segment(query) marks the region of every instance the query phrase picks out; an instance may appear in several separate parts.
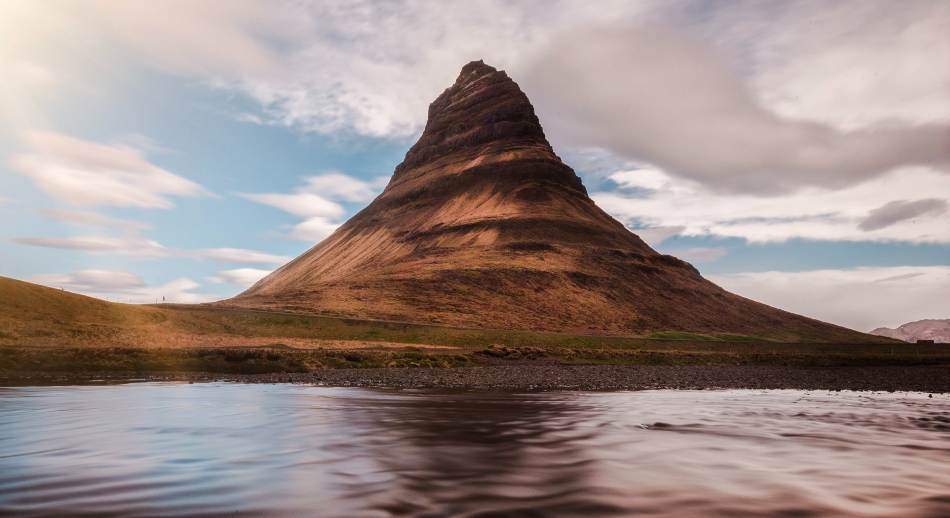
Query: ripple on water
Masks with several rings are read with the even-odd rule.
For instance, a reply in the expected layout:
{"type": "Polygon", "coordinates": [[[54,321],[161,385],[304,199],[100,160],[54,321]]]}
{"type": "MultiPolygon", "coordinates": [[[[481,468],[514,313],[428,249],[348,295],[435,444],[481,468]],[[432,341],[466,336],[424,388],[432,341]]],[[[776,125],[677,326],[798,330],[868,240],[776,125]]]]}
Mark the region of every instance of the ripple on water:
{"type": "Polygon", "coordinates": [[[273,515],[404,516],[778,515],[797,516],[860,514],[879,516],[950,516],[950,397],[945,395],[783,391],[653,391],[617,393],[473,394],[321,388],[286,385],[162,384],[0,389],[0,512],[24,515],[70,513],[149,515],[186,515],[242,512],[273,515]]]}

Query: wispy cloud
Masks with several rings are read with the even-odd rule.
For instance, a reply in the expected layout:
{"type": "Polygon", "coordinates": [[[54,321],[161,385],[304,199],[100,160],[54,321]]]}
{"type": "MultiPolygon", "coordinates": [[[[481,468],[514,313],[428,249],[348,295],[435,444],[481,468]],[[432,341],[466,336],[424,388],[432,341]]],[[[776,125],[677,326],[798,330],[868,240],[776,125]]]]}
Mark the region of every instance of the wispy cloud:
{"type": "Polygon", "coordinates": [[[146,223],[130,219],[110,217],[96,212],[64,209],[46,208],[48,209],[38,209],[37,212],[48,219],[72,225],[103,228],[111,230],[118,230],[127,233],[139,233],[151,227],[146,223]]]}
{"type": "Polygon", "coordinates": [[[668,250],[665,252],[690,262],[701,263],[713,262],[727,255],[728,251],[722,247],[692,247],[688,248],[668,250]]]}
{"type": "Polygon", "coordinates": [[[240,196],[249,200],[276,208],[302,218],[316,218],[337,219],[345,213],[345,209],[339,204],[331,200],[327,196],[307,191],[306,187],[297,189],[292,193],[287,194],[281,193],[263,193],[259,194],[249,193],[241,193],[240,196]]]}
{"type": "Polygon", "coordinates": [[[941,199],[930,198],[913,201],[905,200],[894,200],[870,211],[867,217],[858,224],[858,228],[865,231],[873,231],[888,227],[904,221],[927,216],[935,217],[947,213],[948,201],[941,199]]]}
{"type": "Polygon", "coordinates": [[[31,151],[15,155],[12,161],[13,167],[30,178],[38,187],[54,198],[76,205],[152,208],[171,208],[173,204],[170,198],[174,196],[197,196],[209,194],[200,185],[168,171],[149,162],[140,150],[124,145],[108,145],[50,132],[31,132],[24,139],[31,151]]]}
{"type": "Polygon", "coordinates": [[[379,176],[369,181],[365,181],[337,172],[330,172],[305,178],[305,186],[301,189],[306,192],[316,193],[334,200],[357,203],[366,203],[372,200],[385,187],[389,180],[389,176],[379,176]]]}
{"type": "Polygon", "coordinates": [[[97,252],[111,252],[130,256],[155,258],[166,257],[189,257],[199,259],[208,259],[227,263],[246,264],[267,264],[278,265],[288,262],[291,258],[287,256],[276,255],[249,249],[233,248],[180,249],[165,246],[157,242],[134,235],[122,236],[77,236],[60,238],[26,237],[14,238],[15,243],[31,246],[97,252]]]}
{"type": "Polygon", "coordinates": [[[879,326],[894,327],[907,322],[927,318],[946,318],[950,313],[950,299],[946,295],[950,290],[950,266],[899,266],[895,267],[869,267],[850,269],[831,269],[795,272],[770,271],[709,276],[711,280],[730,290],[750,298],[787,310],[866,332],[879,326]]]}
{"type": "Polygon", "coordinates": [[[319,242],[333,233],[340,226],[342,222],[328,219],[321,217],[311,217],[293,226],[289,236],[298,240],[310,242],[319,242]]]}
{"type": "Polygon", "coordinates": [[[41,209],[37,211],[46,218],[71,225],[99,228],[116,232],[119,235],[86,235],[63,237],[17,237],[12,240],[22,245],[103,253],[110,252],[131,256],[156,258],[167,257],[187,257],[239,264],[258,264],[279,265],[289,261],[291,257],[242,248],[226,247],[191,249],[169,247],[143,236],[142,232],[150,226],[139,221],[110,217],[96,212],[58,209],[41,209]]]}
{"type": "Polygon", "coordinates": [[[122,271],[88,269],[66,274],[49,274],[34,276],[30,280],[37,283],[80,291],[92,291],[105,292],[138,290],[147,286],[142,278],[130,272],[122,271]]]}
{"type": "Polygon", "coordinates": [[[254,202],[270,206],[300,217],[303,221],[295,225],[289,234],[292,238],[310,242],[322,240],[338,228],[346,211],[340,202],[363,203],[371,201],[383,188],[389,177],[378,177],[370,181],[365,181],[337,172],[330,172],[323,174],[304,178],[304,185],[296,188],[290,193],[239,193],[239,196],[254,202]]]}
{"type": "Polygon", "coordinates": [[[222,284],[230,284],[244,289],[249,287],[265,276],[272,272],[270,270],[247,268],[233,269],[220,271],[215,275],[207,278],[210,282],[222,284]]]}
{"type": "Polygon", "coordinates": [[[635,233],[651,246],[657,246],[668,239],[682,233],[687,227],[683,225],[675,226],[655,226],[640,228],[636,228],[632,227],[631,230],[635,233]]]}
{"type": "Polygon", "coordinates": [[[208,249],[188,250],[184,250],[180,252],[183,255],[209,259],[230,263],[269,264],[279,265],[288,262],[291,258],[287,256],[276,255],[253,250],[238,248],[206,248],[208,249]]]}
{"type": "Polygon", "coordinates": [[[900,169],[875,180],[838,190],[816,188],[802,189],[782,196],[765,197],[752,194],[738,195],[720,192],[697,183],[675,178],[654,166],[636,170],[621,171],[610,176],[617,189],[591,193],[594,200],[607,211],[640,233],[642,228],[678,229],[679,235],[737,237],[753,242],[773,242],[794,239],[950,243],[950,225],[940,209],[950,198],[933,198],[923,204],[888,206],[896,200],[914,199],[921,193],[950,193],[950,175],[923,168],[900,169]],[[882,207],[891,207],[882,213],[882,207]]]}
{"type": "Polygon", "coordinates": [[[45,237],[15,237],[14,242],[24,245],[48,248],[79,250],[94,252],[115,252],[127,255],[146,257],[167,257],[175,254],[174,250],[166,247],[155,241],[145,239],[139,236],[128,236],[122,237],[94,235],[57,238],[45,237]]]}
{"type": "Polygon", "coordinates": [[[212,295],[195,292],[201,285],[188,278],[180,278],[160,285],[150,286],[138,275],[125,271],[88,269],[65,274],[47,274],[32,276],[29,281],[55,288],[59,288],[113,301],[136,303],[172,302],[183,303],[197,303],[210,301],[218,298],[212,295]]]}

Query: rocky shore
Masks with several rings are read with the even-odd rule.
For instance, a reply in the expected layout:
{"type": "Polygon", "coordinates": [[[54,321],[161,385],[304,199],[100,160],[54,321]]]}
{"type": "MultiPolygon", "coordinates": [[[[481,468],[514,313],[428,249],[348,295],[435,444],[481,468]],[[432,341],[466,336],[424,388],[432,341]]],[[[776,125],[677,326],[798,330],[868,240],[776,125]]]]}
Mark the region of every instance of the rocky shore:
{"type": "Polygon", "coordinates": [[[152,374],[145,376],[128,373],[95,374],[31,373],[0,379],[0,385],[46,385],[161,381],[318,384],[324,386],[420,389],[476,390],[513,392],[570,390],[595,391],[666,389],[768,389],[910,391],[934,393],[950,393],[950,367],[941,365],[921,366],[884,366],[817,368],[764,365],[721,366],[713,365],[586,365],[582,366],[525,364],[513,363],[508,365],[450,368],[395,368],[321,369],[304,373],[242,374],[182,373],[152,374]]]}

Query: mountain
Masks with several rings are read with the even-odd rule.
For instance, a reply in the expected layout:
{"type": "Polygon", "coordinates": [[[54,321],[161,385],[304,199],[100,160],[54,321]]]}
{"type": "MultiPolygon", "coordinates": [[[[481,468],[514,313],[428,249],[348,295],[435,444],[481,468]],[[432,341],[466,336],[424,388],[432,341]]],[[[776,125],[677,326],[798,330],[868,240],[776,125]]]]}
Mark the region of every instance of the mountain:
{"type": "Polygon", "coordinates": [[[465,65],[456,81],[429,106],[427,125],[380,196],[326,239],[242,293],[218,305],[479,328],[504,328],[615,334],[642,334],[659,331],[731,333],[788,340],[868,341],[868,335],[787,312],[732,294],[703,278],[692,265],[673,256],[660,254],[593,203],[577,174],[557,156],[547,140],[529,99],[506,73],[478,61],[465,65]]]}
{"type": "Polygon", "coordinates": [[[896,328],[891,328],[881,327],[869,332],[874,335],[898,339],[910,342],[915,342],[918,340],[933,340],[938,343],[950,343],[950,319],[927,319],[903,324],[896,328]]]}

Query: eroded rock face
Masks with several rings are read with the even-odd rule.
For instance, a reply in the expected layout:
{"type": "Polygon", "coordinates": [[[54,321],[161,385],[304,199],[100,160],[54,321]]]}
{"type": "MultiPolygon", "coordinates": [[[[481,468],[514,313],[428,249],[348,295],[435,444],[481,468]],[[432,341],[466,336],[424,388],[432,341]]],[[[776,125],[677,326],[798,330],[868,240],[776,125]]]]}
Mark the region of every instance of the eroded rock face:
{"type": "Polygon", "coordinates": [[[790,339],[864,340],[865,335],[765,306],[725,291],[704,279],[689,263],[658,253],[593,203],[578,176],[553,151],[526,95],[506,73],[478,61],[465,65],[456,81],[430,105],[428,123],[418,142],[408,152],[381,195],[322,242],[223,305],[276,309],[353,317],[480,327],[616,333],[640,333],[656,330],[739,333],[790,339]]]}
{"type": "MultiPolygon", "coordinates": [[[[502,160],[515,156],[560,162],[545,138],[541,125],[527,97],[505,73],[479,61],[466,64],[455,83],[447,89],[430,105],[426,127],[418,142],[408,151],[404,161],[396,168],[393,179],[395,183],[413,178],[449,163],[479,158],[483,161],[502,160]]],[[[575,184],[581,188],[580,180],[575,178],[575,184]]]]}

